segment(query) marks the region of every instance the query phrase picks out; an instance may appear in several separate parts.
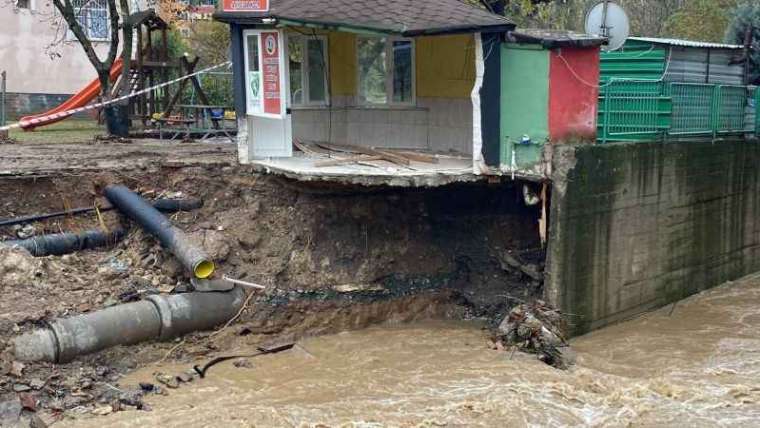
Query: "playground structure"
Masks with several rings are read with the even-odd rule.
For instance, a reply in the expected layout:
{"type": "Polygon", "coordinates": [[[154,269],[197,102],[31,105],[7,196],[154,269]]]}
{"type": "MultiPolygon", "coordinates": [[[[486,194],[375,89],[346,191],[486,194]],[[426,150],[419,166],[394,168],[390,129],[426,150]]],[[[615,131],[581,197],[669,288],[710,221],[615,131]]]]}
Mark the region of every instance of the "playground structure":
{"type": "MultiPolygon", "coordinates": [[[[235,130],[234,121],[225,119],[225,112],[231,106],[211,103],[197,75],[182,80],[176,85],[165,85],[169,80],[194,73],[199,62],[199,57],[189,60],[187,54],[178,58],[171,58],[169,46],[169,25],[151,10],[134,13],[125,19],[125,23],[133,27],[136,35],[135,55],[131,62],[127,79],[123,79],[123,62],[121,58],[115,61],[110,72],[110,79],[114,84],[111,91],[113,98],[123,91],[124,85],[128,85],[127,93],[136,95],[128,98],[127,117],[131,135],[149,137],[157,136],[175,138],[179,136],[186,138],[222,135],[231,138],[235,130]],[[190,82],[192,93],[186,93],[190,82]]],[[[96,78],[63,103],[49,111],[21,118],[22,128],[28,132],[66,119],[73,115],[72,110],[88,106],[100,96],[100,83],[96,78]]]]}
{"type": "MultiPolygon", "coordinates": [[[[64,112],[87,105],[100,94],[100,84],[98,79],[96,78],[85,86],[85,87],[60,105],[48,111],[38,114],[22,117],[20,121],[31,124],[23,129],[29,131],[33,130],[39,127],[50,125],[66,119],[72,115],[62,115],[64,112]]],[[[120,74],[123,68],[123,63],[121,57],[113,63],[110,73],[111,82],[116,80],[120,74]]]]}

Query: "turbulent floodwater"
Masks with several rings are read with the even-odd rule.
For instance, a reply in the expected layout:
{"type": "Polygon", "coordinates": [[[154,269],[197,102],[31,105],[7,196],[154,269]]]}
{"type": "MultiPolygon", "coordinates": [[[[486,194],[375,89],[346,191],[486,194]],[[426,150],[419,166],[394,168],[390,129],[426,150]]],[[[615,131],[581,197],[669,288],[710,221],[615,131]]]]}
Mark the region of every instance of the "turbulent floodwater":
{"type": "MultiPolygon", "coordinates": [[[[760,276],[729,284],[642,317],[572,341],[579,355],[578,365],[569,371],[556,371],[529,356],[488,349],[487,335],[475,324],[438,322],[403,326],[390,326],[309,339],[292,351],[251,360],[252,368],[237,368],[227,362],[211,369],[208,378],[172,391],[169,396],[149,398],[153,412],[122,412],[105,417],[65,421],[64,426],[182,426],[422,426],[760,426],[760,276]]],[[[151,379],[155,366],[132,375],[121,384],[151,379]]],[[[187,369],[183,366],[159,368],[168,372],[187,369]]]]}

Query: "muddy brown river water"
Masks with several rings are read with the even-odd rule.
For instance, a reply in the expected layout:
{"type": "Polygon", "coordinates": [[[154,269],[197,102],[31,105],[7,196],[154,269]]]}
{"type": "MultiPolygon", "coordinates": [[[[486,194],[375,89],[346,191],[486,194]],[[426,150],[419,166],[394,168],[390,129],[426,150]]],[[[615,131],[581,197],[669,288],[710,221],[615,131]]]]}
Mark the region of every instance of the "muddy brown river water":
{"type": "MultiPolygon", "coordinates": [[[[171,391],[170,395],[149,397],[153,412],[126,411],[107,416],[69,419],[55,426],[174,427],[321,426],[373,427],[386,426],[599,426],[672,427],[760,426],[760,275],[725,285],[652,313],[572,341],[580,360],[569,372],[552,369],[530,356],[489,349],[486,333],[477,324],[458,322],[436,322],[399,326],[387,326],[304,340],[292,351],[251,360],[252,368],[238,368],[229,362],[212,367],[207,378],[171,391]]],[[[150,367],[127,377],[121,384],[152,379],[153,371],[178,372],[189,368],[183,367],[150,367]]]]}

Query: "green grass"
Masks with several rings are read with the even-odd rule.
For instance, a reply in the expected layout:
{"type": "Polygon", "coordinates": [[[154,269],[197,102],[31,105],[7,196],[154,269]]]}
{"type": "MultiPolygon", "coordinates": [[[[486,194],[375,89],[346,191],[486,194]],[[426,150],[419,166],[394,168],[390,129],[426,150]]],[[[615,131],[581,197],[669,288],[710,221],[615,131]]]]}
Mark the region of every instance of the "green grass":
{"type": "Polygon", "coordinates": [[[21,143],[74,143],[92,141],[95,136],[107,133],[104,127],[98,125],[96,121],[83,119],[69,119],[54,124],[39,128],[31,132],[15,129],[10,132],[10,137],[21,143]]]}

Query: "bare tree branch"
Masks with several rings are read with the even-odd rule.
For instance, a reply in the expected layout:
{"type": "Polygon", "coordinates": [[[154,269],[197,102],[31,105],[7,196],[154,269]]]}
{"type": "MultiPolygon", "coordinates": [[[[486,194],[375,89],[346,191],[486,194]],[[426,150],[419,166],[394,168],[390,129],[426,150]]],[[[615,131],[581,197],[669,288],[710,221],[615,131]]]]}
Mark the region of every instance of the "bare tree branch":
{"type": "MultiPolygon", "coordinates": [[[[97,73],[101,88],[101,95],[106,99],[110,98],[110,72],[118,53],[121,15],[116,0],[106,0],[108,10],[110,30],[110,38],[109,49],[105,59],[100,59],[91,41],[79,22],[78,17],[82,11],[89,5],[92,0],[87,1],[76,8],[71,0],[52,0],[54,6],[60,14],[67,26],[82,47],[88,59],[95,69],[97,73]]],[[[129,14],[129,4],[127,0],[120,0],[121,11],[125,16],[129,14]]],[[[128,53],[127,59],[131,57],[131,35],[130,33],[128,53]]],[[[127,70],[130,65],[126,64],[127,70]]]]}
{"type": "Polygon", "coordinates": [[[91,63],[99,74],[105,65],[99,58],[91,42],[88,37],[84,32],[80,24],[77,19],[77,15],[72,4],[71,0],[53,0],[53,3],[56,8],[61,14],[69,29],[80,43],[91,63]]]}
{"type": "Polygon", "coordinates": [[[110,40],[110,46],[107,58],[104,64],[107,64],[109,71],[116,58],[119,44],[119,31],[120,15],[116,4],[116,0],[107,0],[110,22],[111,37],[110,40]]]}

